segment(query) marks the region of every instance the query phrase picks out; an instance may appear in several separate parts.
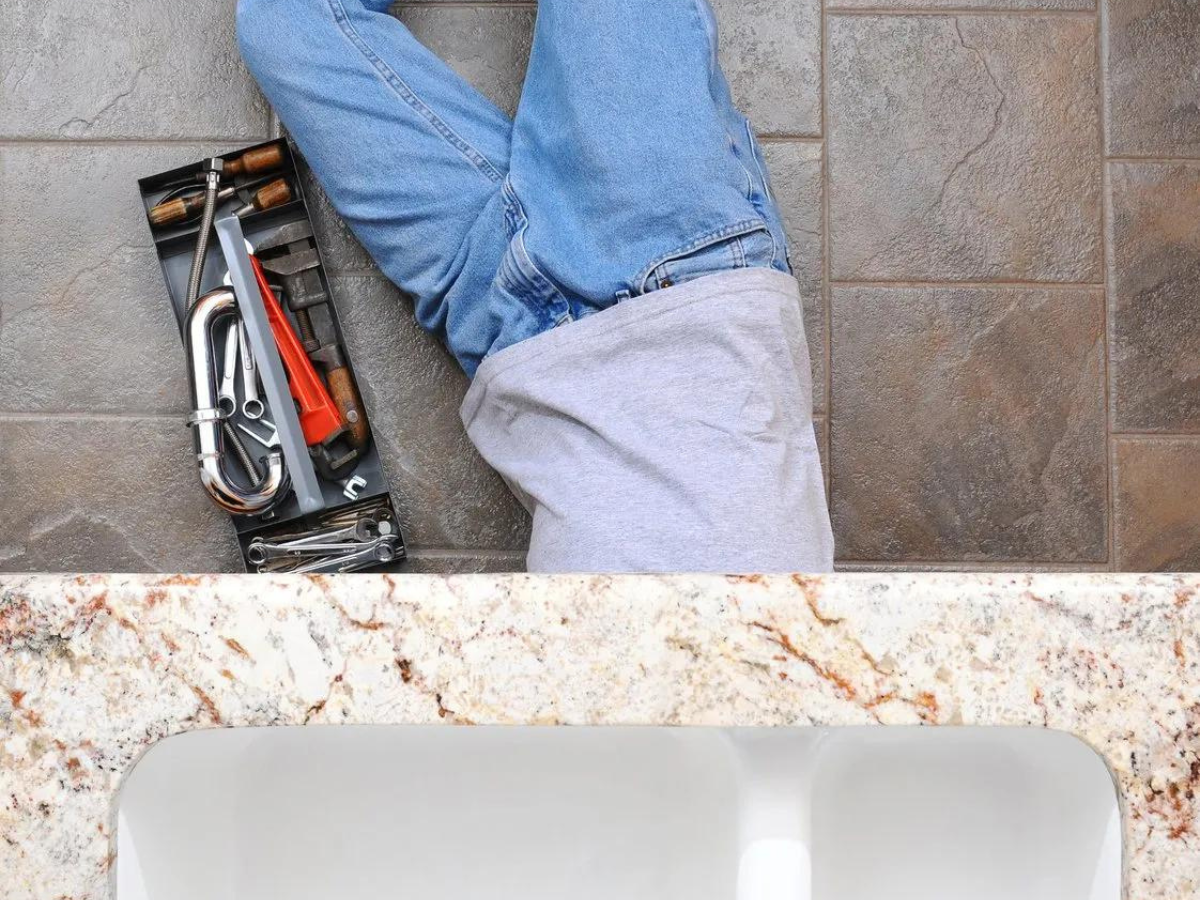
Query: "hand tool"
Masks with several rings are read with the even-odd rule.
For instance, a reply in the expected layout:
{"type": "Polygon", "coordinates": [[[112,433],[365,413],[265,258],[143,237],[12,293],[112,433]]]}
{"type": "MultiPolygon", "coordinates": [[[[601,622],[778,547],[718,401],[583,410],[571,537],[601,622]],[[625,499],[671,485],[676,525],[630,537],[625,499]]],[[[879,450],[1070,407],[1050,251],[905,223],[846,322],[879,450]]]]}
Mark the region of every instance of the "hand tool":
{"type": "Polygon", "coordinates": [[[285,556],[311,555],[315,547],[346,547],[348,542],[366,542],[391,533],[390,526],[379,530],[388,523],[379,523],[365,514],[349,525],[319,530],[298,538],[272,541],[256,538],[248,547],[249,560],[256,564],[275,558],[281,558],[285,556]]]}
{"type": "Polygon", "coordinates": [[[218,408],[227,416],[233,415],[237,408],[237,403],[235,389],[235,380],[237,372],[240,326],[236,317],[231,317],[226,333],[224,351],[224,360],[221,383],[218,393],[218,408]]]}
{"type": "Polygon", "coordinates": [[[310,359],[324,366],[326,378],[331,396],[349,428],[347,439],[351,446],[358,448],[364,447],[370,439],[370,429],[354,379],[338,344],[329,344],[309,354],[310,359]]]}
{"type": "Polygon", "coordinates": [[[259,443],[267,449],[275,449],[281,447],[277,428],[274,423],[264,418],[260,422],[271,430],[265,438],[243,423],[237,423],[237,428],[259,443]]]}
{"type": "MultiPolygon", "coordinates": [[[[150,209],[148,215],[152,227],[161,227],[186,222],[203,211],[206,199],[206,191],[201,191],[184,196],[162,201],[150,209]]],[[[216,203],[220,203],[234,196],[238,189],[235,185],[218,190],[216,203]]]]}
{"type": "Polygon", "coordinates": [[[277,143],[269,146],[249,150],[225,164],[225,171],[231,176],[256,175],[271,171],[282,166],[284,162],[284,156],[282,146],[277,143]]]}
{"type": "Polygon", "coordinates": [[[390,542],[391,538],[384,536],[376,536],[367,538],[338,541],[313,541],[302,544],[298,543],[285,545],[264,543],[254,543],[249,546],[247,555],[252,563],[259,565],[277,560],[289,559],[294,560],[304,557],[327,556],[334,554],[352,553],[381,543],[390,542]]]}
{"type": "Polygon", "coordinates": [[[393,561],[396,557],[395,541],[382,539],[356,552],[326,559],[320,559],[286,570],[292,574],[344,573],[366,566],[393,561]]]}
{"type": "Polygon", "coordinates": [[[347,430],[347,426],[302,348],[276,297],[256,256],[250,256],[251,261],[270,325],[288,377],[291,394],[298,404],[298,412],[306,443],[310,447],[326,445],[342,435],[347,430]]]}
{"type": "Polygon", "coordinates": [[[252,349],[246,333],[244,319],[240,323],[240,344],[242,367],[243,402],[241,409],[243,416],[251,420],[258,420],[262,418],[266,408],[260,399],[258,387],[258,375],[252,349]]]}
{"type": "Polygon", "coordinates": [[[252,213],[266,210],[289,202],[293,197],[291,188],[286,179],[280,178],[270,182],[252,195],[249,202],[237,208],[234,213],[240,219],[252,213]]]}
{"type": "MultiPolygon", "coordinates": [[[[224,170],[233,177],[262,175],[283,166],[285,161],[282,145],[277,143],[269,147],[250,150],[231,160],[223,162],[224,170]]],[[[193,185],[197,182],[205,182],[205,176],[202,171],[159,185],[160,189],[177,189],[193,185]]]]}
{"type": "Polygon", "coordinates": [[[348,439],[353,447],[362,449],[370,439],[370,428],[361,399],[341,348],[335,344],[321,347],[313,329],[309,311],[311,307],[329,302],[329,297],[322,285],[318,271],[320,261],[309,222],[298,222],[282,226],[274,235],[259,242],[256,252],[265,270],[279,276],[283,282],[289,307],[295,315],[303,346],[311,359],[323,365],[331,394],[340,412],[350,428],[348,439]],[[282,248],[287,250],[281,255],[274,252],[282,248]]]}
{"type": "Polygon", "coordinates": [[[208,293],[193,304],[187,315],[184,331],[190,377],[189,381],[193,411],[187,421],[193,429],[196,455],[202,484],[215,503],[230,513],[239,515],[258,514],[266,511],[286,495],[290,481],[280,453],[269,453],[267,474],[249,489],[242,488],[228,478],[224,470],[225,447],[222,439],[236,434],[217,405],[211,341],[213,328],[221,318],[235,315],[236,298],[232,290],[223,288],[208,293]]]}
{"type": "Polygon", "coordinates": [[[272,236],[259,242],[258,255],[266,270],[281,277],[289,307],[295,315],[300,336],[306,352],[312,353],[321,346],[316,336],[309,311],[311,307],[328,302],[328,296],[323,287],[318,272],[320,261],[310,224],[304,221],[284,225],[272,236]],[[282,248],[286,250],[281,254],[275,253],[282,248]]]}
{"type": "Polygon", "coordinates": [[[345,571],[377,562],[394,560],[401,549],[399,532],[386,506],[361,508],[326,518],[327,527],[312,532],[253,539],[247,549],[247,559],[262,572],[345,571]]]}
{"type": "MultiPolygon", "coordinates": [[[[170,225],[183,224],[202,212],[206,193],[203,189],[180,196],[172,196],[179,193],[180,187],[173,192],[167,195],[158,203],[149,210],[148,216],[152,227],[164,227],[170,225]]],[[[256,190],[269,180],[269,176],[244,183],[225,187],[218,190],[217,199],[218,206],[236,195],[256,190]]]]}

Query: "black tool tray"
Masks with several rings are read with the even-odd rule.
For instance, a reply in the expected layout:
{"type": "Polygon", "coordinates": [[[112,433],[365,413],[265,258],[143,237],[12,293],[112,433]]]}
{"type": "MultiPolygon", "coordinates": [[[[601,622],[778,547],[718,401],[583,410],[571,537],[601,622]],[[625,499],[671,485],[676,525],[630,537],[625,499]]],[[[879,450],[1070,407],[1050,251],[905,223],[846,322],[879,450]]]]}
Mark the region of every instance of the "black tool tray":
{"type": "MultiPolygon", "coordinates": [[[[405,551],[374,436],[352,466],[338,472],[337,480],[317,477],[310,463],[305,478],[294,473],[288,496],[262,515],[232,515],[247,571],[260,571],[247,552],[252,541],[299,534],[341,524],[356,510],[369,510],[372,516],[388,520],[398,538],[394,561],[355,568],[390,567],[404,558],[405,551]]],[[[279,147],[283,164],[272,169],[269,176],[244,176],[221,183],[250,186],[221,207],[241,206],[267,179],[285,178],[291,189],[291,199],[272,208],[250,212],[240,218],[240,227],[251,246],[271,239],[284,226],[311,220],[290,146],[283,139],[237,150],[222,157],[227,163],[249,151],[279,147]]],[[[186,301],[187,285],[200,225],[199,215],[181,224],[149,227],[182,337],[187,316],[186,301]]],[[[197,177],[202,161],[140,179],[138,183],[148,222],[151,208],[189,186],[204,188],[197,177]]],[[[349,370],[353,373],[351,354],[343,336],[323,260],[315,270],[328,302],[310,308],[313,330],[323,345],[333,342],[340,346],[349,370]]],[[[227,285],[231,268],[216,234],[212,235],[199,294],[227,285]]],[[[285,428],[295,428],[295,446],[304,447],[295,410],[271,409],[271,392],[263,362],[258,363],[267,390],[261,395],[267,409],[263,418],[273,422],[282,434],[285,428]]],[[[213,370],[220,377],[224,355],[224,328],[217,327],[213,336],[213,370]]],[[[266,456],[266,448],[247,437],[244,443],[256,459],[266,456]]],[[[280,304],[294,330],[299,331],[296,316],[287,303],[280,304]]],[[[270,432],[258,419],[241,423],[263,434],[270,432]]],[[[273,339],[261,338],[264,345],[279,358],[273,339]]],[[[238,229],[238,222],[227,216],[226,225],[238,229]]],[[[246,303],[241,292],[237,294],[239,309],[246,303]]],[[[286,396],[286,382],[276,396],[286,396]]],[[[227,226],[221,240],[229,238],[227,226]]],[[[370,423],[370,409],[363,408],[370,423]]],[[[197,491],[202,489],[197,472],[197,491]]],[[[265,324],[262,333],[271,334],[265,324]]]]}

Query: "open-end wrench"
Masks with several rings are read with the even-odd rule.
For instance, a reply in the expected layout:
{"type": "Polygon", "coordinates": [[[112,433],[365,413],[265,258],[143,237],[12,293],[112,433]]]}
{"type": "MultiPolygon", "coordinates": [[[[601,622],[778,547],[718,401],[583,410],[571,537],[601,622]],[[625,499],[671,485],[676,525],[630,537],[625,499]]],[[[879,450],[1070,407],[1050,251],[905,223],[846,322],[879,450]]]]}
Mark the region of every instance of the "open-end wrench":
{"type": "Polygon", "coordinates": [[[396,558],[395,542],[383,539],[379,541],[367,546],[357,552],[324,559],[317,559],[288,570],[289,574],[316,573],[336,573],[376,563],[388,563],[396,558]]]}
{"type": "Polygon", "coordinates": [[[226,333],[222,379],[218,395],[218,407],[225,416],[232,416],[237,408],[235,388],[235,379],[237,371],[239,338],[239,323],[237,319],[232,318],[226,333]]]}
{"type": "Polygon", "coordinates": [[[328,554],[330,547],[349,549],[358,546],[362,546],[365,542],[392,537],[390,523],[385,531],[373,518],[365,516],[346,526],[324,529],[299,538],[270,541],[259,539],[252,541],[247,551],[251,562],[259,564],[268,559],[309,554],[316,548],[323,554],[328,554]],[[372,535],[378,529],[378,535],[372,535]]]}
{"type": "Polygon", "coordinates": [[[244,320],[240,324],[240,347],[242,366],[242,380],[243,394],[242,413],[247,419],[254,420],[262,419],[265,409],[258,392],[258,377],[256,365],[246,332],[244,320]]]}
{"type": "Polygon", "coordinates": [[[305,545],[301,547],[284,549],[271,544],[254,544],[255,551],[250,560],[255,564],[263,564],[276,560],[288,559],[297,560],[309,557],[327,557],[337,555],[345,555],[376,547],[384,543],[389,543],[393,538],[381,536],[367,542],[339,542],[305,545]]]}

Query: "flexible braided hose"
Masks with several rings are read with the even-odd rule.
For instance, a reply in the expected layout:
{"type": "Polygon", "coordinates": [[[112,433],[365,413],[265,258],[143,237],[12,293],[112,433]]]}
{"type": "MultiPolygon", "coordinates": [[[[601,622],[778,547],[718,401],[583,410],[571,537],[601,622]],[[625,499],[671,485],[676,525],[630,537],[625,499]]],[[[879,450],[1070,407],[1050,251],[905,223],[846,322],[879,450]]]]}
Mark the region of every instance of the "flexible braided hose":
{"type": "Polygon", "coordinates": [[[190,309],[199,297],[204,265],[206,260],[210,237],[214,222],[219,189],[220,177],[219,172],[209,172],[207,177],[205,199],[196,247],[189,276],[186,299],[186,308],[190,309]]]}

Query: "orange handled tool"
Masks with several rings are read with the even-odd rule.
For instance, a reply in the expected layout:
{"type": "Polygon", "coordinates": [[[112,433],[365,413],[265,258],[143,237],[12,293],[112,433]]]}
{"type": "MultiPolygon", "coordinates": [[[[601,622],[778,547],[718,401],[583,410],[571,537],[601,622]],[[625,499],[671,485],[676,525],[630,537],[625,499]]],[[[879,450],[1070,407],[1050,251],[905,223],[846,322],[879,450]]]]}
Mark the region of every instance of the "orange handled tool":
{"type": "Polygon", "coordinates": [[[291,394],[298,404],[300,422],[307,446],[322,445],[344,433],[347,425],[309,359],[269,284],[260,262],[254,255],[251,260],[273,334],[287,373],[291,394]]]}

